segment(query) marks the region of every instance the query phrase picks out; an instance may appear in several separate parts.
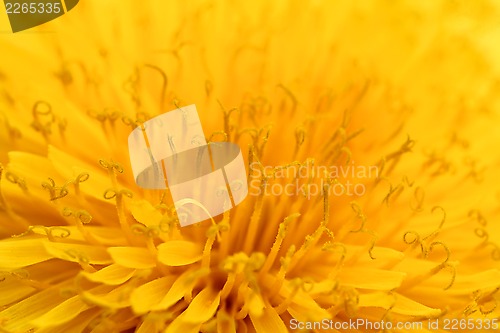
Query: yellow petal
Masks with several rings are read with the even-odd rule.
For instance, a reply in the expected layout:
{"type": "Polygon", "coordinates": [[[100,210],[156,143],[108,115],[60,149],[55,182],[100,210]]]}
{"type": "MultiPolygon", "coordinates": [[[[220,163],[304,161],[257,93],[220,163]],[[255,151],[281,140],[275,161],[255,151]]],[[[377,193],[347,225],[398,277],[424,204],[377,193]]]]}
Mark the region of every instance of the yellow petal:
{"type": "MultiPolygon", "coordinates": [[[[381,268],[385,266],[393,265],[402,261],[405,257],[404,253],[391,248],[381,247],[376,245],[372,250],[372,255],[378,260],[373,260],[368,256],[362,256],[357,260],[358,266],[369,267],[374,267],[381,268]]],[[[357,248],[355,247],[348,247],[348,252],[350,248],[357,248]]]]}
{"type": "Polygon", "coordinates": [[[274,308],[268,305],[264,310],[261,316],[257,316],[250,313],[249,314],[251,320],[257,333],[284,333],[288,332],[287,328],[283,321],[277,313],[274,308]]]}
{"type": "Polygon", "coordinates": [[[323,319],[331,319],[331,314],[327,310],[323,308],[306,293],[299,289],[292,302],[288,308],[288,311],[292,316],[300,321],[305,321],[309,320],[316,321],[320,321],[323,319]]]}
{"type": "Polygon", "coordinates": [[[262,315],[265,307],[265,305],[261,295],[257,293],[256,293],[250,288],[248,288],[248,291],[246,299],[246,303],[248,304],[248,308],[249,312],[256,316],[258,316],[262,315]]]}
{"type": "Polygon", "coordinates": [[[169,266],[181,266],[190,264],[199,261],[202,257],[202,253],[203,249],[201,245],[197,243],[187,241],[179,240],[172,241],[166,242],[158,246],[158,260],[162,263],[169,266]]]}
{"type": "Polygon", "coordinates": [[[64,285],[61,285],[42,291],[22,301],[17,303],[6,309],[0,312],[0,319],[5,319],[2,328],[10,332],[25,332],[36,328],[31,322],[45,313],[50,309],[55,307],[60,303],[64,301],[60,293],[60,288],[71,286],[68,284],[64,285]]]}
{"type": "MultiPolygon", "coordinates": [[[[320,321],[323,319],[331,319],[331,314],[323,308],[308,294],[313,291],[313,288],[317,285],[315,283],[311,285],[311,290],[307,292],[303,291],[303,286],[298,287],[294,281],[286,280],[280,291],[280,295],[285,299],[289,299],[292,295],[293,297],[292,301],[288,307],[288,312],[295,318],[300,321],[320,321]],[[295,292],[295,295],[291,294],[295,292]]],[[[317,293],[319,289],[324,289],[324,293],[331,291],[333,287],[332,285],[332,281],[327,280],[322,284],[329,287],[327,288],[320,286],[315,292],[317,293]]]]}
{"type": "Polygon", "coordinates": [[[157,306],[153,307],[153,310],[164,310],[175,304],[177,302],[186,294],[191,292],[196,281],[193,275],[197,273],[193,270],[190,270],[185,272],[175,280],[175,281],[161,301],[157,306]]]}
{"type": "Polygon", "coordinates": [[[116,264],[112,264],[96,272],[92,273],[86,272],[84,271],[80,273],[89,280],[94,282],[101,283],[109,285],[118,285],[123,283],[129,280],[136,273],[136,269],[127,268],[116,264]]]}
{"type": "Polygon", "coordinates": [[[130,211],[136,220],[141,223],[148,227],[160,225],[159,224],[162,218],[162,214],[156,209],[152,205],[149,201],[145,200],[139,200],[137,201],[132,201],[129,205],[130,211]]]}
{"type": "Polygon", "coordinates": [[[91,291],[87,291],[81,292],[81,296],[83,300],[87,303],[93,304],[98,306],[102,308],[111,309],[120,309],[125,308],[130,306],[129,294],[130,292],[130,286],[126,284],[109,291],[107,285],[104,290],[102,286],[98,287],[91,291]],[[99,290],[99,294],[95,292],[99,290]]]}
{"type": "Polygon", "coordinates": [[[53,256],[66,261],[77,262],[81,262],[100,265],[107,264],[111,264],[112,260],[104,247],[85,245],[44,241],[45,250],[53,256]]]}
{"type": "Polygon", "coordinates": [[[45,237],[48,231],[55,239],[62,239],[80,242],[85,241],[84,237],[78,229],[77,227],[71,226],[53,226],[55,227],[50,227],[46,229],[42,228],[34,228],[30,231],[34,234],[40,235],[45,237]]]}
{"type": "Polygon", "coordinates": [[[327,294],[333,290],[337,285],[337,283],[333,280],[324,280],[313,284],[309,293],[311,295],[322,295],[327,294]]]}
{"type": "Polygon", "coordinates": [[[165,331],[165,333],[198,333],[200,332],[200,328],[202,324],[197,324],[185,322],[181,320],[180,321],[180,317],[178,317],[171,323],[170,323],[165,331]]]}
{"type": "Polygon", "coordinates": [[[379,307],[385,309],[389,309],[395,302],[395,296],[384,292],[372,292],[374,293],[362,294],[359,295],[359,300],[358,307],[379,307]]]}
{"type": "Polygon", "coordinates": [[[391,310],[392,312],[397,313],[404,315],[418,316],[427,317],[433,317],[438,316],[442,313],[440,309],[431,308],[417,302],[411,299],[401,295],[397,294],[395,306],[391,310]]]}
{"type": "Polygon", "coordinates": [[[132,247],[112,247],[107,249],[112,258],[114,262],[124,267],[131,268],[141,269],[145,269],[152,268],[156,266],[155,258],[148,249],[144,248],[132,247]]]}
{"type": "Polygon", "coordinates": [[[217,293],[209,287],[204,289],[192,300],[187,309],[170,324],[166,331],[167,333],[188,332],[199,332],[199,329],[203,323],[207,321],[213,317],[220,303],[220,293],[217,293]]]}
{"type": "Polygon", "coordinates": [[[338,278],[343,286],[365,289],[382,290],[391,290],[400,286],[403,280],[406,276],[406,273],[402,272],[377,269],[372,269],[360,267],[358,268],[351,268],[345,267],[339,273],[338,278]]]}
{"type": "Polygon", "coordinates": [[[110,227],[101,227],[103,226],[96,227],[90,226],[86,226],[86,228],[98,242],[104,245],[111,246],[124,246],[128,244],[127,240],[121,229],[110,227]]]}
{"type": "Polygon", "coordinates": [[[151,320],[145,319],[140,325],[135,332],[136,333],[147,333],[158,332],[158,329],[156,324],[154,320],[151,320]]]}
{"type": "Polygon", "coordinates": [[[80,313],[89,308],[89,305],[85,303],[81,300],[80,296],[75,296],[63,302],[45,314],[32,321],[33,324],[38,327],[48,327],[57,326],[65,323],[77,317],[80,313]]]}
{"type": "MultiPolygon", "coordinates": [[[[100,227],[85,225],[85,231],[89,232],[97,241],[103,245],[116,246],[126,245],[127,241],[120,229],[98,226],[100,227]]],[[[56,240],[64,239],[66,241],[81,242],[85,242],[86,239],[79,229],[74,226],[54,226],[47,229],[56,240]]],[[[39,235],[46,236],[48,232],[42,228],[33,228],[32,232],[39,235]]]]}
{"type": "Polygon", "coordinates": [[[20,268],[42,262],[53,258],[53,256],[45,250],[44,241],[40,239],[10,239],[6,240],[0,241],[0,268],[10,269],[15,268],[20,268]]]}
{"type": "Polygon", "coordinates": [[[220,332],[235,333],[236,331],[236,326],[235,319],[230,315],[226,312],[224,310],[220,309],[217,313],[217,331],[220,332]]]}
{"type": "Polygon", "coordinates": [[[103,195],[109,180],[102,171],[97,163],[90,164],[86,163],[83,159],[77,158],[73,155],[59,149],[49,144],[48,151],[48,158],[58,173],[66,179],[72,179],[77,175],[84,172],[90,174],[89,178],[86,182],[81,184],[80,188],[82,192],[107,204],[111,204],[104,199],[103,195]]]}
{"type": "MultiPolygon", "coordinates": [[[[449,290],[449,293],[458,294],[462,294],[471,293],[479,289],[483,289],[494,288],[498,287],[500,279],[500,270],[496,269],[492,269],[490,270],[468,275],[462,274],[458,274],[452,286],[449,290]]],[[[443,277],[446,279],[446,276],[443,277]]],[[[445,284],[441,284],[441,286],[445,284]]]]}
{"type": "Polygon", "coordinates": [[[175,277],[171,276],[156,279],[145,284],[140,286],[133,291],[131,295],[131,302],[133,311],[138,314],[143,314],[151,310],[161,302],[164,297],[166,293],[170,288],[175,280],[175,277]]]}
{"type": "Polygon", "coordinates": [[[56,327],[47,327],[41,328],[36,330],[37,333],[56,333],[79,332],[84,332],[85,330],[91,322],[94,319],[101,314],[101,310],[97,309],[92,309],[85,311],[70,321],[66,323],[56,327]]]}
{"type": "Polygon", "coordinates": [[[27,285],[20,283],[18,279],[10,276],[7,276],[4,281],[0,282],[0,307],[4,306],[24,298],[35,291],[36,289],[27,285]]]}
{"type": "Polygon", "coordinates": [[[408,315],[417,317],[421,316],[424,317],[433,317],[441,314],[441,310],[429,307],[408,298],[399,294],[392,295],[380,292],[375,292],[377,293],[363,294],[359,295],[359,307],[378,307],[388,309],[392,306],[391,312],[403,315],[408,315]]]}
{"type": "Polygon", "coordinates": [[[183,297],[187,294],[191,294],[194,286],[197,283],[198,279],[206,275],[210,272],[208,269],[199,269],[195,270],[189,270],[185,272],[175,280],[174,284],[170,288],[165,296],[158,305],[153,308],[153,310],[165,310],[167,309],[176,303],[183,297]]]}
{"type": "Polygon", "coordinates": [[[182,315],[183,321],[193,323],[203,323],[207,321],[213,317],[219,305],[220,301],[220,293],[215,292],[212,288],[208,287],[197,294],[182,315]]]}

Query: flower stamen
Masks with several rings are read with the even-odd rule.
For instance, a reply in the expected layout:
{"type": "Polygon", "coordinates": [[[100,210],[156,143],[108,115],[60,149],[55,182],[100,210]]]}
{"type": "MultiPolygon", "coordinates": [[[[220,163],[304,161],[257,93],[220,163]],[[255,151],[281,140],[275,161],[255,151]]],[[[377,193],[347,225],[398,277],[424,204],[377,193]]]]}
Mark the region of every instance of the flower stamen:
{"type": "Polygon", "coordinates": [[[26,193],[28,192],[28,188],[26,184],[26,182],[24,178],[20,177],[9,171],[5,173],[5,179],[14,184],[16,184],[26,193]]]}
{"type": "Polygon", "coordinates": [[[50,197],[50,201],[55,201],[64,197],[68,195],[70,193],[67,189],[67,184],[64,185],[60,187],[56,186],[55,182],[52,178],[48,177],[49,182],[42,182],[42,187],[49,192],[50,197]]]}
{"type": "Polygon", "coordinates": [[[284,219],[282,223],[280,223],[278,233],[269,254],[268,254],[263,266],[259,273],[259,276],[262,277],[267,274],[274,263],[280,249],[283,241],[286,236],[289,226],[291,220],[300,217],[300,213],[295,213],[288,216],[284,219]]]}
{"type": "Polygon", "coordinates": [[[422,187],[418,186],[419,187],[416,187],[413,194],[413,198],[411,199],[410,204],[411,209],[415,212],[419,212],[423,211],[423,204],[425,196],[425,192],[422,187]]]}

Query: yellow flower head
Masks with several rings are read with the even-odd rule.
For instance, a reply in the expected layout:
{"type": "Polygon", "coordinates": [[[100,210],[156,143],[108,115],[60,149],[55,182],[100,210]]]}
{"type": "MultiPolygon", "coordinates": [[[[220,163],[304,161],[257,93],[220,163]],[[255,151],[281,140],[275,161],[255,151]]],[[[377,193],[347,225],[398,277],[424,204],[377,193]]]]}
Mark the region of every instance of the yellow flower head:
{"type": "Polygon", "coordinates": [[[500,228],[494,221],[499,212],[497,127],[500,123],[497,6],[487,1],[308,1],[86,1],[56,20],[26,32],[0,34],[0,318],[0,332],[191,332],[384,331],[402,332],[449,329],[498,330],[500,275],[500,228]],[[239,206],[196,225],[180,227],[169,190],[146,190],[136,186],[129,161],[127,137],[134,128],[163,112],[196,103],[208,142],[228,141],[238,144],[245,156],[249,195],[239,206]]]}

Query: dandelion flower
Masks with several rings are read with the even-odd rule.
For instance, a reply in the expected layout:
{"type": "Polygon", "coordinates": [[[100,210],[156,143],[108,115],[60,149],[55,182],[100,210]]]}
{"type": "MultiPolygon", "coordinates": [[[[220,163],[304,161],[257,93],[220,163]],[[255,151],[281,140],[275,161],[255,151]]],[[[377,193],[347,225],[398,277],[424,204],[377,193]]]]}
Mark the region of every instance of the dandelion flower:
{"type": "Polygon", "coordinates": [[[494,221],[499,209],[497,135],[499,120],[498,88],[497,7],[488,1],[378,2],[223,1],[165,2],[84,1],[66,15],[26,33],[0,35],[0,331],[5,332],[218,332],[357,331],[391,330],[396,332],[441,329],[454,318],[459,329],[498,330],[500,275],[500,231],[494,221]],[[238,143],[245,155],[251,194],[237,207],[202,223],[181,228],[168,191],[141,189],[135,184],[129,163],[127,135],[141,123],[165,111],[196,103],[208,142],[227,141],[238,143]],[[344,325],[362,319],[356,328],[344,325]],[[440,327],[428,327],[436,319],[440,327]],[[393,326],[373,327],[383,322],[393,326]]]}

